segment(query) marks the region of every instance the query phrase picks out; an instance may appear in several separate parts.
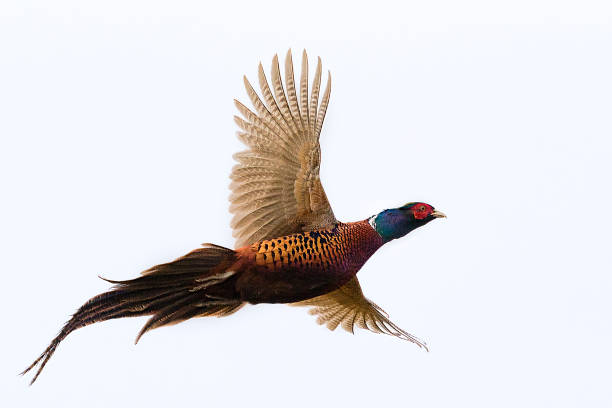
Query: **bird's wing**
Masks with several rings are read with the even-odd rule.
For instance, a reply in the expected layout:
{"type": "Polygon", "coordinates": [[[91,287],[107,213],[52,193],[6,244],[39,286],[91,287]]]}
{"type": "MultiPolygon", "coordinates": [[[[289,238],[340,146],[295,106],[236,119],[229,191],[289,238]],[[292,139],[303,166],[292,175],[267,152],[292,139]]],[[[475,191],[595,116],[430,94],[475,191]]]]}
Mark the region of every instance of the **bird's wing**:
{"type": "Polygon", "coordinates": [[[319,177],[320,157],[319,136],[329,101],[331,82],[330,74],[323,95],[319,103],[319,95],[321,80],[321,61],[319,57],[310,95],[308,91],[308,64],[306,52],[303,52],[299,92],[299,96],[295,87],[292,56],[289,50],[285,62],[285,81],[283,86],[277,55],[273,60],[271,74],[272,89],[268,83],[260,62],[259,67],[259,83],[263,100],[259,97],[245,76],[244,82],[247,93],[254,107],[255,113],[236,100],[236,106],[243,117],[234,116],[240,130],[237,137],[249,148],[234,155],[236,162],[231,174],[230,212],[234,213],[231,224],[238,248],[261,240],[314,229],[327,227],[336,222],[319,177]]]}
{"type": "Polygon", "coordinates": [[[317,323],[324,324],[331,330],[335,330],[339,325],[347,331],[353,333],[355,324],[361,328],[377,333],[382,333],[397,337],[414,343],[427,350],[427,344],[400,328],[389,320],[387,313],[364,296],[357,278],[353,277],[348,283],[336,290],[324,295],[290,304],[296,306],[311,306],[309,313],[317,316],[317,323]]]}

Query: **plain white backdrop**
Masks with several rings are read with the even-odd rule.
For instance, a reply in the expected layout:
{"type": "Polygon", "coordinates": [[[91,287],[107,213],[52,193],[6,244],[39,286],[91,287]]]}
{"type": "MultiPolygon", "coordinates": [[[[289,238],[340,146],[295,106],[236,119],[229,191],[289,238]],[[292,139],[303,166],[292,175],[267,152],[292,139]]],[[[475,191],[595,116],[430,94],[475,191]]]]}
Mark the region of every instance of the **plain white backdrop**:
{"type": "Polygon", "coordinates": [[[235,2],[37,1],[4,1],[0,6],[0,243],[2,264],[0,398],[4,407],[196,407],[416,406],[429,407],[603,407],[612,405],[612,282],[610,162],[612,154],[612,7],[608,1],[524,1],[352,2],[348,3],[268,1],[235,2]],[[333,78],[331,102],[322,134],[322,180],[337,217],[346,221],[362,219],[382,209],[417,200],[427,201],[449,215],[380,250],[359,273],[365,294],[384,308],[398,325],[428,342],[431,352],[393,338],[361,331],[354,335],[318,327],[305,309],[276,305],[251,306],[226,319],[198,319],[148,333],[136,347],[132,342],[146,318],[110,321],[80,329],[64,341],[33,388],[17,374],[41,352],[77,306],[110,286],[96,276],[127,280],[152,265],[173,259],[207,241],[233,247],[227,202],[231,155],[242,148],[235,135],[233,97],[247,102],[241,75],[254,79],[260,59],[268,72],[274,52],[283,56],[290,46],[297,55],[305,47],[313,60],[319,54],[333,78]]]}

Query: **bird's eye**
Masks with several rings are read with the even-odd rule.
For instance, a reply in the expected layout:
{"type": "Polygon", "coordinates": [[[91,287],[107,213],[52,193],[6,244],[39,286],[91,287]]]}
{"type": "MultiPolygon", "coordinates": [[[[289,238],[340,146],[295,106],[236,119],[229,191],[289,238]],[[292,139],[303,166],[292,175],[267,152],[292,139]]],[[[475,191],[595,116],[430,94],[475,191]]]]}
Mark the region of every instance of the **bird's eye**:
{"type": "Polygon", "coordinates": [[[426,207],[425,206],[421,206],[420,209],[420,211],[425,211],[426,209],[426,207]]]}

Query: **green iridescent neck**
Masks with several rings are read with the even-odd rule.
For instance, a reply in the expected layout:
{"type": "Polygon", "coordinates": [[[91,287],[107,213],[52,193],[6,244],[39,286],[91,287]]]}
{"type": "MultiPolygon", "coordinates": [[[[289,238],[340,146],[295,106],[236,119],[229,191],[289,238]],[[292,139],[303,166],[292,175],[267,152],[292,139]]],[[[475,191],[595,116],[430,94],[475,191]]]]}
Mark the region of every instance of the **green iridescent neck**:
{"type": "Polygon", "coordinates": [[[415,219],[411,214],[401,207],[399,208],[385,210],[374,216],[373,216],[368,220],[371,225],[383,239],[385,243],[404,236],[413,230],[425,224],[428,221],[415,219]]]}

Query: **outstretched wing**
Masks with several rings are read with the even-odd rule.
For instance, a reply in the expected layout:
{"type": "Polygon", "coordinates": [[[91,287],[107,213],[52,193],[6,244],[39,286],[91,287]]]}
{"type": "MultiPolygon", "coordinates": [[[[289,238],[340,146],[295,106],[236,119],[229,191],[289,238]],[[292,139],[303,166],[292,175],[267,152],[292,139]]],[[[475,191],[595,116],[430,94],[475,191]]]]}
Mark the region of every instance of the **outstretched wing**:
{"type": "Polygon", "coordinates": [[[326,324],[329,329],[333,331],[340,325],[347,331],[353,333],[355,325],[373,332],[391,335],[414,343],[428,350],[425,343],[402,329],[389,320],[388,315],[377,305],[364,297],[358,279],[355,277],[346,284],[333,292],[299,302],[291,304],[295,306],[313,306],[309,313],[318,316],[317,323],[326,324]]]}
{"type": "Polygon", "coordinates": [[[336,222],[319,177],[320,157],[319,137],[329,100],[331,83],[331,75],[319,104],[319,96],[321,77],[321,59],[318,60],[311,93],[308,92],[308,64],[306,52],[303,52],[299,99],[295,87],[292,57],[290,50],[285,59],[285,91],[281,77],[277,55],[273,59],[271,75],[272,90],[259,63],[259,81],[263,102],[246,78],[244,78],[246,90],[256,112],[250,110],[240,102],[234,101],[243,118],[235,116],[235,121],[241,129],[237,136],[249,149],[233,155],[238,164],[234,166],[231,175],[230,211],[234,214],[231,224],[238,248],[261,240],[328,226],[336,222]]]}

